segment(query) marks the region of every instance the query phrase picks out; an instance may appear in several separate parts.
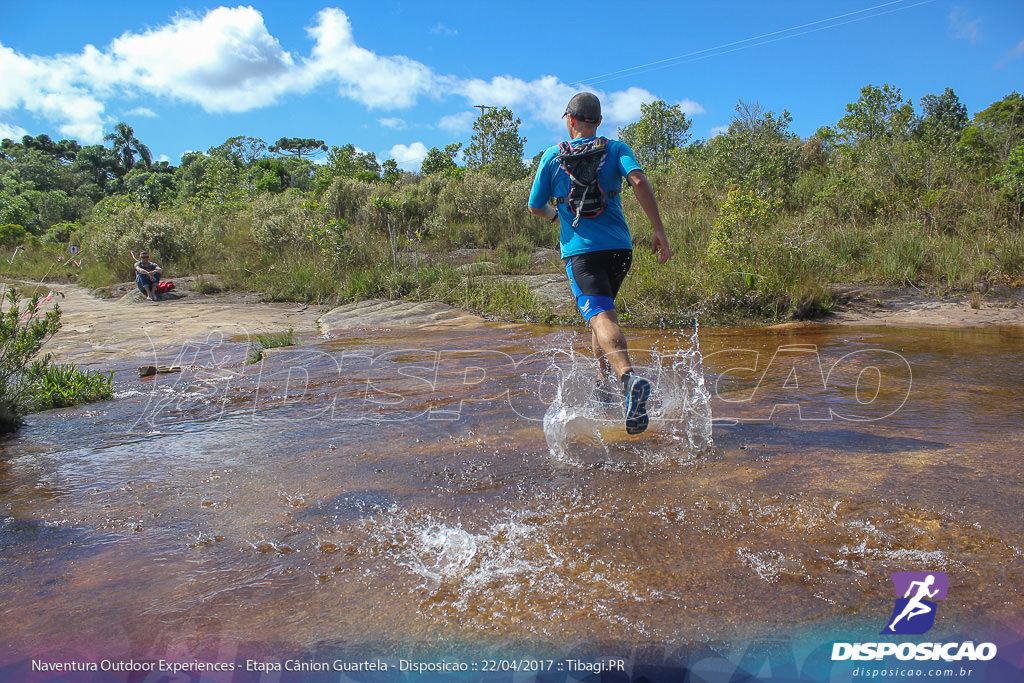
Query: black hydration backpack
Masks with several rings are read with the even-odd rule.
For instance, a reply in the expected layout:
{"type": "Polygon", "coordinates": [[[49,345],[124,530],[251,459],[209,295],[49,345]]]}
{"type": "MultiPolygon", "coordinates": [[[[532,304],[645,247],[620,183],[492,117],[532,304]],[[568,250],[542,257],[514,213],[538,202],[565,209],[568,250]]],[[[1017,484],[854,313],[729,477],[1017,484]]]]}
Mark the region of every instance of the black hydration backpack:
{"type": "Polygon", "coordinates": [[[557,203],[568,203],[570,209],[575,215],[573,227],[577,227],[580,218],[592,218],[598,216],[607,205],[607,199],[620,193],[616,191],[605,192],[598,181],[598,172],[603,165],[607,155],[607,138],[599,137],[591,141],[575,146],[569,141],[560,142],[557,159],[570,178],[570,189],[567,197],[557,197],[557,203]]]}

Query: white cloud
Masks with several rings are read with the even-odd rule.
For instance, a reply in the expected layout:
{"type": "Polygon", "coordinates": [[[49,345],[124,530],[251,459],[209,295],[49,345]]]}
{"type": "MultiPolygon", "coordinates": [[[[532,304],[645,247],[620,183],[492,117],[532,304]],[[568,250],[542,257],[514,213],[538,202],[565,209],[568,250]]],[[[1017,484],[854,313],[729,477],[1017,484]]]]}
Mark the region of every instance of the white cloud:
{"type": "Polygon", "coordinates": [[[421,142],[417,141],[409,145],[401,144],[394,145],[390,150],[388,156],[394,159],[402,169],[418,172],[421,164],[428,152],[428,148],[421,142]]]}
{"type": "Polygon", "coordinates": [[[437,35],[454,36],[458,35],[458,30],[450,28],[441,23],[439,23],[430,29],[430,33],[437,35]]]}
{"type": "Polygon", "coordinates": [[[150,118],[155,118],[159,116],[150,109],[145,107],[138,107],[124,113],[127,116],[132,116],[150,118]]]}
{"type": "MultiPolygon", "coordinates": [[[[102,138],[102,117],[105,107],[84,81],[76,57],[60,56],[54,58],[26,57],[0,44],[0,73],[4,74],[3,86],[0,90],[0,111],[21,108],[57,123],[61,134],[88,142],[96,142],[102,138]]],[[[96,49],[88,46],[81,57],[91,57],[96,49]]]]}
{"type": "MultiPolygon", "coordinates": [[[[552,131],[562,130],[561,114],[577,89],[548,74],[531,80],[505,75],[484,79],[463,79],[436,73],[424,64],[404,56],[381,56],[356,44],[350,19],[341,9],[321,9],[306,32],[314,43],[307,58],[290,54],[268,30],[259,11],[250,6],[219,7],[203,14],[179,14],[163,26],[122,34],[102,50],[88,44],[80,53],[50,57],[26,56],[0,44],[0,70],[4,79],[0,92],[0,112],[23,109],[54,122],[62,134],[87,143],[98,142],[114,119],[106,112],[107,100],[125,95],[155,99],[165,97],[192,103],[210,112],[242,112],[274,104],[290,94],[305,93],[325,83],[336,86],[340,95],[371,109],[411,108],[424,96],[439,98],[454,96],[463,100],[467,111],[442,117],[436,126],[459,136],[470,130],[476,113],[472,105],[507,106],[526,123],[539,124],[552,131]]],[[[651,92],[636,87],[597,95],[603,100],[607,129],[639,119],[639,104],[657,99],[651,92]]],[[[380,125],[400,130],[407,126],[403,118],[378,118],[380,125]]],[[[704,112],[698,103],[686,99],[680,103],[689,114],[704,112]]],[[[128,115],[152,116],[152,110],[139,106],[128,115]]]]}
{"type": "MultiPolygon", "coordinates": [[[[89,143],[101,140],[104,124],[109,123],[103,101],[119,91],[169,97],[196,103],[208,111],[241,111],[273,103],[283,93],[307,85],[303,80],[289,77],[296,67],[293,59],[267,31],[260,13],[250,7],[218,8],[200,18],[181,14],[168,25],[140,33],[127,32],[114,40],[104,52],[89,44],[78,54],[53,57],[23,56],[0,45],[0,71],[6,75],[0,98],[0,110],[22,107],[57,123],[61,133],[89,143]]],[[[138,109],[136,115],[147,115],[138,109]]]]}
{"type": "Polygon", "coordinates": [[[5,123],[0,120],[0,139],[11,139],[17,141],[26,135],[29,135],[29,132],[19,126],[5,123]]]}
{"type": "Polygon", "coordinates": [[[976,43],[981,38],[981,34],[978,25],[981,19],[976,19],[970,20],[965,10],[959,7],[954,7],[949,14],[949,18],[950,30],[955,38],[968,40],[972,43],[976,43]]]}
{"type": "Polygon", "coordinates": [[[266,30],[261,13],[251,7],[219,7],[198,18],[188,15],[178,15],[170,25],[138,34],[126,33],[112,42],[109,55],[114,77],[120,82],[133,85],[149,92],[173,97],[196,103],[211,112],[238,112],[274,103],[282,93],[304,87],[303,79],[295,79],[295,61],[266,30]]]}
{"type": "Polygon", "coordinates": [[[437,123],[437,127],[445,131],[455,135],[460,135],[471,130],[476,116],[473,112],[466,111],[457,114],[453,114],[442,117],[437,123]]]}
{"type": "MultiPolygon", "coordinates": [[[[487,81],[476,79],[452,83],[453,91],[464,96],[468,105],[508,106],[517,116],[534,121],[546,127],[561,131],[564,125],[561,120],[567,104],[579,90],[560,81],[555,76],[545,76],[529,81],[509,76],[500,76],[487,81]]],[[[603,130],[613,134],[616,128],[638,120],[641,115],[641,105],[660,99],[648,90],[636,87],[631,87],[625,90],[607,93],[597,90],[593,91],[602,102],[603,130]]],[[[455,128],[457,123],[472,122],[472,114],[460,114],[458,120],[447,116],[437,125],[447,130],[455,128]]],[[[689,115],[704,113],[704,108],[695,101],[685,99],[678,103],[681,109],[689,115]]]]}
{"type": "Polygon", "coordinates": [[[602,114],[605,123],[617,127],[637,121],[641,115],[641,105],[650,103],[658,99],[655,95],[644,89],[636,87],[631,87],[626,90],[604,95],[596,92],[602,101],[602,114]]]}
{"type": "Polygon", "coordinates": [[[711,127],[710,132],[709,139],[726,133],[729,129],[729,125],[724,125],[720,126],[711,127]]]}
{"type": "Polygon", "coordinates": [[[691,117],[698,114],[702,114],[706,112],[703,106],[696,102],[687,98],[686,98],[681,101],[677,102],[683,112],[691,117]]]}
{"type": "Polygon", "coordinates": [[[576,92],[574,88],[563,83],[553,76],[546,76],[530,81],[506,75],[492,78],[491,80],[472,79],[461,81],[451,81],[450,86],[452,92],[465,96],[468,105],[507,106],[518,116],[530,118],[552,125],[557,125],[567,103],[576,92]]]}
{"type": "Polygon", "coordinates": [[[370,108],[403,108],[412,106],[420,95],[430,92],[434,85],[434,74],[427,66],[403,56],[382,57],[355,44],[351,24],[346,14],[342,10],[327,8],[317,14],[317,23],[308,31],[316,43],[307,64],[309,72],[317,81],[332,80],[337,82],[342,95],[349,97],[370,108]]]}
{"type": "MultiPolygon", "coordinates": [[[[619,127],[639,120],[642,115],[641,105],[650,103],[660,99],[649,91],[635,87],[631,87],[626,90],[611,93],[603,96],[598,93],[602,100],[602,111],[605,123],[619,127]]],[[[676,103],[684,113],[691,117],[696,114],[702,114],[706,111],[701,104],[689,99],[685,99],[676,103]]]]}

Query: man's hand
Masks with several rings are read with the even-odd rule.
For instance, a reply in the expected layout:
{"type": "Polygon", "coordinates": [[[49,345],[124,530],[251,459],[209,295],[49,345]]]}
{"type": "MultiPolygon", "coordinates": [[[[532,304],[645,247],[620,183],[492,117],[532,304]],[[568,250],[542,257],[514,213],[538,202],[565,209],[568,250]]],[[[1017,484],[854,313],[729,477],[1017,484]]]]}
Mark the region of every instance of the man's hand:
{"type": "Polygon", "coordinates": [[[634,170],[628,175],[628,180],[640,205],[651,223],[654,233],[652,241],[652,254],[659,254],[659,264],[664,264],[671,258],[672,254],[660,215],[653,190],[645,174],[639,170],[634,170]]]}
{"type": "Polygon", "coordinates": [[[663,230],[655,230],[652,240],[652,254],[658,254],[658,262],[662,265],[668,262],[672,257],[672,252],[665,234],[663,230]]]}

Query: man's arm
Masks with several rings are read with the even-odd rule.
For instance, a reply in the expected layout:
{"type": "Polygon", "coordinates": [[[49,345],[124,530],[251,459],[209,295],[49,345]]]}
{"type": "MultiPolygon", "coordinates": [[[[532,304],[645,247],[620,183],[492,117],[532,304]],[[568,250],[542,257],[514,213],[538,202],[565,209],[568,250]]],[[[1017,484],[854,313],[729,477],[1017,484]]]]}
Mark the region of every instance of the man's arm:
{"type": "Polygon", "coordinates": [[[557,210],[548,203],[541,208],[536,208],[532,206],[528,207],[531,213],[539,217],[545,218],[550,221],[554,221],[558,215],[557,210]]]}
{"type": "Polygon", "coordinates": [[[548,203],[550,196],[550,179],[548,174],[546,160],[549,153],[546,152],[536,171],[528,202],[528,208],[532,214],[552,222],[558,219],[558,211],[548,203]]]}
{"type": "Polygon", "coordinates": [[[659,254],[659,264],[664,264],[673,256],[665,232],[653,190],[645,174],[640,170],[633,170],[628,174],[627,178],[639,203],[650,221],[653,230],[652,247],[652,253],[659,254]]]}

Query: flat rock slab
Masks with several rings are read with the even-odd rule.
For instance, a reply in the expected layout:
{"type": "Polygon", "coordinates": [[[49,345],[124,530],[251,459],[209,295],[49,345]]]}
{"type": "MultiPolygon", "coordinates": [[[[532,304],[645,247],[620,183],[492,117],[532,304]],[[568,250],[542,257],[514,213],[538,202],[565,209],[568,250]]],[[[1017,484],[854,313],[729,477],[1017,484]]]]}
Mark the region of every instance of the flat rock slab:
{"type": "Polygon", "coordinates": [[[317,322],[322,333],[329,337],[336,331],[355,329],[409,327],[424,329],[452,327],[471,327],[485,324],[483,318],[439,302],[424,302],[392,301],[375,299],[349,304],[330,310],[319,318],[317,322]]]}
{"type": "Polygon", "coordinates": [[[557,273],[553,274],[546,274],[519,276],[515,278],[525,283],[533,295],[546,303],[554,309],[556,313],[563,314],[570,313],[575,310],[575,297],[569,284],[568,279],[564,273],[557,273]]]}

